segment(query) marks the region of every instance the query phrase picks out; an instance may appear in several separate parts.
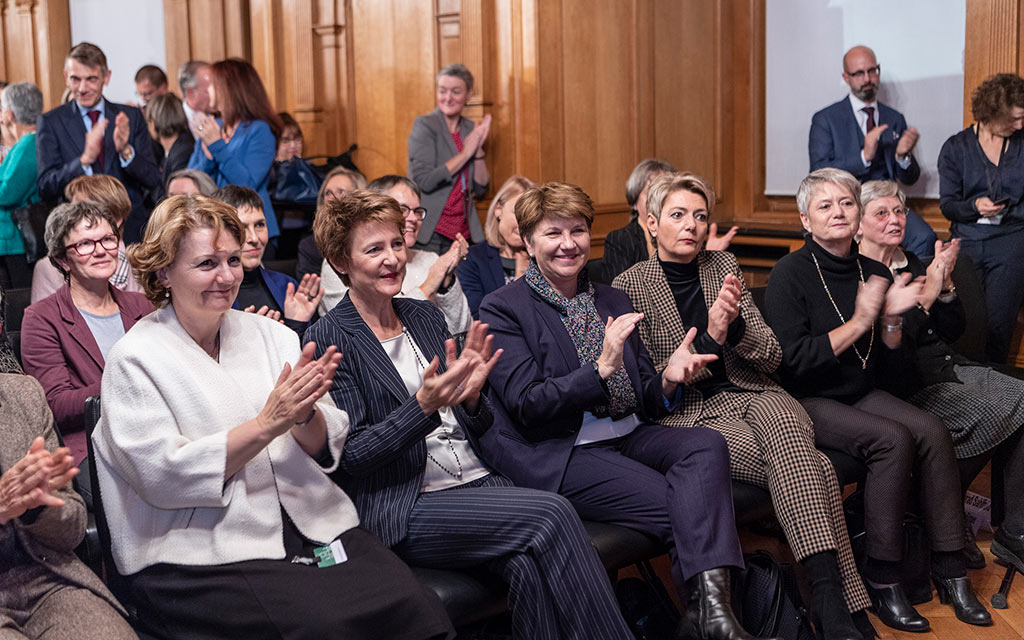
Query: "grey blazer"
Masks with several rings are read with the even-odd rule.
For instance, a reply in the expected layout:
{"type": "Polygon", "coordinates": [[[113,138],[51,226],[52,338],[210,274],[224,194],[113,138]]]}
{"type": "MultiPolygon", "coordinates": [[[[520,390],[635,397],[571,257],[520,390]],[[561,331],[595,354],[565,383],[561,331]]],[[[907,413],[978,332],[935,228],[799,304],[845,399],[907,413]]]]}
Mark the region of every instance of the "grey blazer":
{"type": "MultiPolygon", "coordinates": [[[[421,243],[429,242],[451,192],[458,184],[444,164],[459,152],[448,131],[443,114],[437,108],[433,112],[417,117],[408,138],[409,176],[422,190],[421,204],[428,210],[417,239],[421,243]]],[[[472,159],[468,164],[468,192],[465,200],[469,227],[471,234],[470,242],[477,243],[484,241],[483,231],[473,203],[474,196],[481,197],[487,193],[488,183],[478,184],[475,179],[472,159]]],[[[461,116],[458,129],[463,140],[476,126],[471,120],[461,116]]]]}

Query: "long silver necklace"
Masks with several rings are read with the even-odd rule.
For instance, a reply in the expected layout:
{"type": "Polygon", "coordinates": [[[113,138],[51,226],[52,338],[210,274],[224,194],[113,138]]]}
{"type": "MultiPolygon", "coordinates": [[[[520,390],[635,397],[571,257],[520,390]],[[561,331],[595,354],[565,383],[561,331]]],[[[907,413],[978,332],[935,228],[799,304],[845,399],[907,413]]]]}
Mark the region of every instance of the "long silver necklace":
{"type": "MultiPolygon", "coordinates": [[[[817,269],[821,282],[828,297],[841,322],[845,324],[845,319],[834,299],[825,280],[819,263],[814,253],[810,253],[817,269]]],[[[852,346],[856,355],[861,362],[862,366],[862,370],[866,370],[867,363],[872,351],[875,334],[875,327],[873,322],[871,328],[869,344],[866,355],[862,356],[854,340],[852,346]]],[[[856,261],[861,282],[865,281],[861,264],[858,257],[856,261]]]]}
{"type": "MultiPolygon", "coordinates": [[[[442,431],[451,452],[457,464],[458,469],[456,473],[452,471],[436,459],[428,450],[427,457],[443,471],[450,476],[457,480],[461,480],[463,473],[463,467],[452,442],[453,431],[447,430],[442,423],[442,431]]],[[[419,352],[409,332],[403,328],[403,333],[407,339],[415,358],[421,372],[425,370],[425,365],[420,357],[419,352]]]]}

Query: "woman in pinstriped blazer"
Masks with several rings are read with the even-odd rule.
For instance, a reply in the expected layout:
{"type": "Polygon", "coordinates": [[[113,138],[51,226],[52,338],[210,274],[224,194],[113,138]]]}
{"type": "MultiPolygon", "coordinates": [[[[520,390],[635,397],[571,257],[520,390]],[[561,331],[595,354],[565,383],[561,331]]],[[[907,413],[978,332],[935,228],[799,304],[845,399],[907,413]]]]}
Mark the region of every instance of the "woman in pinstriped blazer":
{"type": "Polygon", "coordinates": [[[490,427],[493,414],[480,391],[501,351],[492,354],[486,325],[474,323],[458,356],[441,312],[428,302],[399,297],[406,261],[403,214],[394,198],[358,189],[322,206],[314,221],[315,242],[350,290],[340,303],[307,331],[306,339],[317,343],[320,352],[335,344],[344,355],[329,394],[348,413],[351,425],[336,477],[354,501],[362,523],[409,564],[437,568],[485,567],[509,582],[514,637],[521,639],[630,638],[601,563],[572,507],[565,499],[551,493],[514,487],[506,478],[494,473],[477,454],[476,438],[490,427]]]}
{"type": "MultiPolygon", "coordinates": [[[[693,326],[699,333],[693,344],[698,352],[715,354],[720,358],[698,374],[694,384],[687,386],[679,409],[658,421],[663,425],[683,427],[706,426],[723,433],[730,450],[730,466],[734,479],[768,489],[794,555],[808,571],[812,588],[811,612],[829,639],[854,630],[850,612],[861,612],[871,604],[851,552],[839,487],[831,461],[815,448],[812,422],[798,402],[769,377],[781,361],[781,348],[742,285],[742,275],[735,257],[723,251],[701,251],[709,230],[709,218],[716,198],[713,190],[701,177],[686,173],[667,173],[651,182],[646,208],[657,254],[620,274],[612,285],[628,294],[637,311],[645,314],[637,328],[655,363],[665,362],[693,326]]],[[[871,625],[863,612],[856,617],[859,626],[871,625]]]]}

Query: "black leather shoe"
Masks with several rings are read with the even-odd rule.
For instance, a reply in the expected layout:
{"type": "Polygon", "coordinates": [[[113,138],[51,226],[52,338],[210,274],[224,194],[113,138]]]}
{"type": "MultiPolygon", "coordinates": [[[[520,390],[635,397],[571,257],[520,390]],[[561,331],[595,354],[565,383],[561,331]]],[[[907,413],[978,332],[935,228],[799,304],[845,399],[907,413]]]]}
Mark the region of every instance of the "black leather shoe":
{"type": "MultiPolygon", "coordinates": [[[[735,617],[731,604],[730,576],[728,568],[717,568],[697,574],[689,581],[690,591],[686,610],[682,624],[679,637],[696,638],[703,640],[756,640],[753,636],[746,632],[735,617]]],[[[780,638],[768,638],[767,640],[783,640],[780,638]]]]}
{"type": "Polygon", "coordinates": [[[964,555],[968,569],[983,569],[986,565],[986,561],[983,553],[978,547],[973,530],[969,522],[965,523],[964,555]]]}
{"type": "Polygon", "coordinates": [[[933,575],[932,579],[941,604],[952,604],[957,618],[963,622],[974,625],[985,626],[992,624],[991,616],[984,606],[978,599],[969,578],[965,576],[956,578],[943,578],[933,575]]]}
{"type": "Polygon", "coordinates": [[[1024,573],[1024,535],[1015,535],[1009,534],[1001,527],[995,532],[991,548],[992,554],[1004,562],[1015,567],[1018,572],[1024,573]]]}
{"type": "Polygon", "coordinates": [[[918,613],[910,603],[901,584],[896,584],[884,587],[874,587],[868,584],[867,589],[876,614],[884,625],[889,627],[906,632],[922,633],[930,631],[930,622],[918,613]]]}

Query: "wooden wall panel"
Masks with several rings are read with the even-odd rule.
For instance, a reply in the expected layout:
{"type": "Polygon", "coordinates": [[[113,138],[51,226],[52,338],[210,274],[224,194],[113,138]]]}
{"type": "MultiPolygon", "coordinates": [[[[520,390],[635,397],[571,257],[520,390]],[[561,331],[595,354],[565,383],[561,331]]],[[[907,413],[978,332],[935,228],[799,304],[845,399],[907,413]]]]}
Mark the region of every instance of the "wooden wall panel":
{"type": "Polygon", "coordinates": [[[63,61],[70,47],[70,19],[67,0],[0,0],[0,78],[7,82],[34,82],[43,92],[44,110],[57,106],[65,86],[63,75],[63,61]]]}
{"type": "Polygon", "coordinates": [[[996,73],[1007,72],[1021,72],[1021,0],[969,0],[967,4],[964,82],[964,126],[973,122],[971,115],[970,102],[973,91],[985,78],[996,73]]]}

